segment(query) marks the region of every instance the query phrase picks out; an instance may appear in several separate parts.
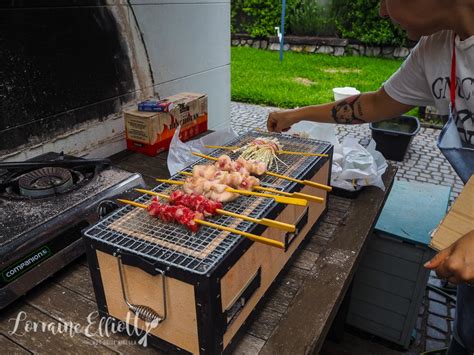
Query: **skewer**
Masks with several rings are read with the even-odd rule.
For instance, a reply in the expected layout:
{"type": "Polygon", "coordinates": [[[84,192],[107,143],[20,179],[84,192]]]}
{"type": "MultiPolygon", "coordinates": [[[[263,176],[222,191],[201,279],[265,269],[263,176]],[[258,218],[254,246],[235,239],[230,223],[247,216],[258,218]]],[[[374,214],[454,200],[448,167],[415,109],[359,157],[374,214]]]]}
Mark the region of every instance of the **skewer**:
{"type": "MultiPolygon", "coordinates": [[[[300,206],[307,206],[308,203],[307,200],[300,198],[294,198],[282,196],[253,192],[245,190],[239,190],[228,187],[225,191],[245,195],[249,195],[268,198],[274,199],[276,203],[281,203],[300,206]]],[[[163,183],[178,185],[184,185],[185,181],[180,181],[164,179],[156,179],[156,181],[163,183]]]]}
{"type": "MultiPolygon", "coordinates": [[[[269,238],[258,236],[257,235],[242,231],[232,228],[213,223],[199,219],[193,219],[196,223],[217,229],[221,230],[240,235],[249,239],[253,241],[258,242],[275,247],[285,250],[285,244],[282,242],[276,241],[269,238]]],[[[148,209],[148,206],[131,200],[118,199],[118,201],[132,206],[144,209],[148,209]]]]}
{"type": "MultiPolygon", "coordinates": [[[[265,218],[259,219],[235,213],[221,209],[216,209],[216,212],[222,215],[225,215],[244,220],[254,223],[276,228],[290,232],[295,232],[296,228],[294,225],[281,222],[270,219],[265,218]]],[[[134,189],[137,191],[142,193],[159,197],[166,199],[170,199],[170,196],[165,194],[159,193],[153,191],[142,189],[134,189]]]]}
{"type": "MultiPolygon", "coordinates": [[[[302,198],[309,201],[313,201],[315,202],[322,203],[324,202],[324,198],[319,197],[307,194],[295,192],[293,193],[289,193],[275,189],[262,187],[260,186],[253,186],[252,188],[255,190],[279,194],[284,196],[298,198],[302,198]]],[[[179,173],[186,176],[193,176],[193,174],[188,172],[180,171],[179,173]]]]}
{"type": "MultiPolygon", "coordinates": [[[[302,184],[313,187],[321,189],[329,192],[332,191],[332,187],[327,185],[321,184],[308,180],[301,180],[293,178],[283,175],[268,171],[266,171],[265,174],[279,178],[302,184]]],[[[218,161],[218,159],[217,158],[198,153],[194,152],[192,154],[199,157],[214,161],[218,161]]]]}
{"type": "MultiPolygon", "coordinates": [[[[298,155],[307,156],[326,157],[330,156],[327,154],[317,153],[303,152],[289,151],[283,150],[279,150],[275,152],[278,154],[298,155]]],[[[233,150],[237,150],[241,148],[242,147],[232,146],[225,146],[209,145],[205,145],[206,148],[212,149],[233,150]]]]}

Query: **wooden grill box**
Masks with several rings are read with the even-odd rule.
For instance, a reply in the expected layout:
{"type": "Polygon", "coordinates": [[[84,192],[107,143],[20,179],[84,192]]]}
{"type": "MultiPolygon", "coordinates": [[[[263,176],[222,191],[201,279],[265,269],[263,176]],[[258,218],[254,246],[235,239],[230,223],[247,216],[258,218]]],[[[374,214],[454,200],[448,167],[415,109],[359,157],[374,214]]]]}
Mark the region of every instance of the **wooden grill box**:
{"type": "MultiPolygon", "coordinates": [[[[247,231],[262,236],[285,242],[287,249],[282,250],[230,234],[217,239],[201,252],[208,258],[218,251],[229,240],[236,240],[221,259],[203,272],[192,272],[171,262],[161,262],[156,259],[165,259],[167,254],[152,258],[146,257],[146,252],[133,252],[133,239],[126,243],[122,242],[127,230],[113,227],[123,219],[137,218],[139,213],[147,215],[145,211],[127,207],[120,218],[111,224],[108,230],[115,228],[122,232],[119,246],[114,242],[98,236],[98,227],[91,227],[84,233],[89,264],[100,315],[115,320],[126,321],[128,308],[124,300],[117,256],[122,260],[124,283],[129,303],[149,306],[162,316],[166,314],[166,318],[149,335],[147,342],[165,351],[174,352],[212,354],[230,351],[235,336],[270,286],[326,208],[327,192],[311,187],[290,183],[284,190],[288,192],[301,192],[323,197],[325,203],[309,202],[307,207],[270,203],[261,217],[271,218],[298,226],[296,233],[287,233],[278,229],[251,224],[247,231]]],[[[329,154],[329,158],[312,158],[305,171],[292,176],[329,185],[332,153],[331,145],[306,139],[306,144],[315,144],[318,148],[315,152],[329,154]]],[[[171,256],[177,249],[172,245],[165,243],[160,246],[160,250],[168,248],[171,256]]],[[[241,196],[235,203],[240,206],[246,198],[241,196]]],[[[144,323],[139,319],[140,328],[144,328],[144,323]]],[[[228,145],[242,144],[242,136],[240,141],[228,145]]],[[[258,203],[262,198],[255,198],[254,203],[258,203]]],[[[249,134],[249,140],[257,136],[249,134]]],[[[184,253],[181,260],[187,258],[184,253]]],[[[300,139],[288,138],[294,141],[300,139]]]]}

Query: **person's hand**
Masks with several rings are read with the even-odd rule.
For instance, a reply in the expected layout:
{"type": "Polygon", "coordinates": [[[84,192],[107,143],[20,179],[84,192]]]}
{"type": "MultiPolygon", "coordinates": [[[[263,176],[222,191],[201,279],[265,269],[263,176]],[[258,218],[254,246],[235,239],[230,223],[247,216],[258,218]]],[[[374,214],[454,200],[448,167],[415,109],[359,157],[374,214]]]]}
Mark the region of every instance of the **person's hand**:
{"type": "Polygon", "coordinates": [[[285,111],[275,111],[270,113],[267,120],[267,128],[269,132],[279,132],[277,133],[288,131],[291,127],[292,124],[296,123],[292,117],[290,109],[285,111]]]}
{"type": "Polygon", "coordinates": [[[429,269],[435,270],[439,278],[445,279],[454,284],[462,283],[466,283],[470,285],[474,285],[474,231],[471,232],[463,236],[449,247],[441,251],[428,262],[424,266],[429,269]]]}

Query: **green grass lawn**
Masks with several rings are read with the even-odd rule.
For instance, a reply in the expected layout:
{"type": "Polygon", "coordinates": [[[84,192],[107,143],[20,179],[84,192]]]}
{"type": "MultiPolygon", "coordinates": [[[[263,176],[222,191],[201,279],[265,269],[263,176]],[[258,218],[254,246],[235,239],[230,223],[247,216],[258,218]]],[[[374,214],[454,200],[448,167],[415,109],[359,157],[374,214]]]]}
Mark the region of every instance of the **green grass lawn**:
{"type": "Polygon", "coordinates": [[[352,86],[364,92],[377,90],[401,64],[401,60],[349,56],[341,57],[319,54],[312,54],[285,52],[283,63],[279,62],[279,52],[262,50],[244,47],[231,47],[231,68],[232,100],[237,101],[288,108],[298,107],[315,104],[325,103],[333,100],[332,88],[343,86],[352,86]]]}

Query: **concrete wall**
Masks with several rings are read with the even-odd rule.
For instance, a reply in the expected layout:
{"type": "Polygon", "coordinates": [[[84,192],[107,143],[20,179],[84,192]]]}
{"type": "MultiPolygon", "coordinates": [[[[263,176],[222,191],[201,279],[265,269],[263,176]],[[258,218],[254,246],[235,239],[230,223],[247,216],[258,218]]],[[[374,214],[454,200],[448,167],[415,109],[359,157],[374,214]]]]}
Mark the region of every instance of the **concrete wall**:
{"type": "Polygon", "coordinates": [[[131,4],[136,16],[146,44],[154,78],[155,90],[163,97],[182,91],[193,91],[209,93],[209,127],[213,129],[229,127],[230,121],[230,0],[224,1],[209,0],[205,1],[189,0],[182,0],[174,2],[160,0],[132,0],[131,4]]]}
{"type": "Polygon", "coordinates": [[[8,20],[8,31],[0,33],[3,48],[0,54],[0,65],[8,70],[0,71],[0,161],[21,161],[49,151],[59,151],[78,156],[100,157],[110,155],[125,149],[122,109],[133,105],[139,100],[156,93],[163,97],[183,91],[203,92],[209,94],[209,128],[214,129],[228,127],[230,117],[230,1],[194,0],[165,1],[159,0],[88,0],[76,4],[52,0],[25,0],[0,7],[0,19],[8,20]],[[110,82],[104,83],[103,72],[95,62],[102,62],[102,68],[113,68],[106,76],[110,82]],[[80,55],[89,60],[77,60],[80,55]],[[63,20],[53,22],[49,17],[63,20]],[[109,49],[111,42],[118,44],[109,49]],[[90,43],[97,49],[91,50],[90,43]],[[75,57],[78,62],[70,63],[75,57]]]}

